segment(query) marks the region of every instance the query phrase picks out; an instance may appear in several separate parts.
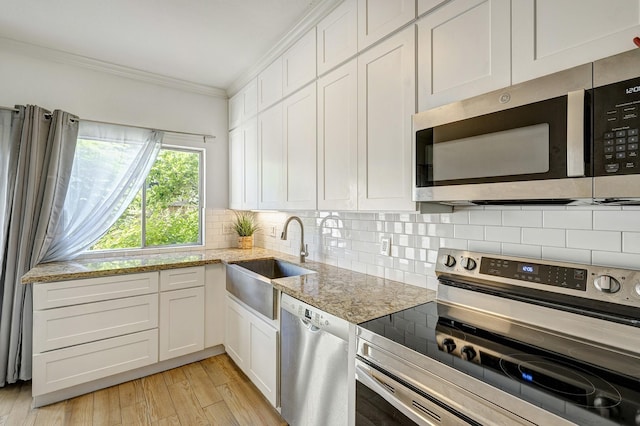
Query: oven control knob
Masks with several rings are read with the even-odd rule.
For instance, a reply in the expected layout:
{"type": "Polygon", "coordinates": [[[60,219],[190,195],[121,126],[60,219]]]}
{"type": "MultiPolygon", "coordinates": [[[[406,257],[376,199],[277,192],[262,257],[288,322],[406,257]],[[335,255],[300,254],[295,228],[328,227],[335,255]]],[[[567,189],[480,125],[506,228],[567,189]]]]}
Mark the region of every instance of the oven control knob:
{"type": "Polygon", "coordinates": [[[610,276],[606,275],[602,275],[597,277],[594,282],[596,289],[604,293],[615,293],[619,291],[621,287],[620,282],[616,279],[610,276]]]}
{"type": "Polygon", "coordinates": [[[452,352],[456,349],[456,345],[454,340],[450,338],[445,338],[442,342],[442,344],[448,354],[452,352]]]}
{"type": "Polygon", "coordinates": [[[441,258],[441,263],[448,267],[452,267],[455,266],[456,262],[456,260],[454,256],[450,255],[443,255],[441,258]]]}
{"type": "Polygon", "coordinates": [[[477,264],[475,260],[469,257],[465,257],[461,259],[461,264],[463,268],[469,271],[471,271],[475,269],[477,264]]]}
{"type": "Polygon", "coordinates": [[[465,360],[470,361],[474,359],[476,355],[476,352],[473,347],[469,346],[463,346],[461,350],[461,357],[465,360]]]}

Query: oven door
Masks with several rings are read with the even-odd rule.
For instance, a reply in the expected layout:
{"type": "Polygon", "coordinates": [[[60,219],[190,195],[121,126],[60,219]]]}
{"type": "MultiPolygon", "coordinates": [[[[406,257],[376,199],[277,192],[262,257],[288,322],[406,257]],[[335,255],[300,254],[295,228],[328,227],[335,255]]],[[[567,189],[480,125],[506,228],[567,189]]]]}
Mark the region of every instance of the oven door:
{"type": "Polygon", "coordinates": [[[419,201],[471,201],[581,199],[591,199],[590,132],[590,104],[591,70],[589,66],[583,66],[470,99],[414,115],[414,200],[419,201]]]}
{"type": "Polygon", "coordinates": [[[469,418],[443,403],[433,395],[428,394],[396,377],[395,379],[388,374],[359,360],[356,360],[356,426],[365,426],[398,425],[402,426],[413,425],[453,425],[479,425],[481,424],[469,418]]]}

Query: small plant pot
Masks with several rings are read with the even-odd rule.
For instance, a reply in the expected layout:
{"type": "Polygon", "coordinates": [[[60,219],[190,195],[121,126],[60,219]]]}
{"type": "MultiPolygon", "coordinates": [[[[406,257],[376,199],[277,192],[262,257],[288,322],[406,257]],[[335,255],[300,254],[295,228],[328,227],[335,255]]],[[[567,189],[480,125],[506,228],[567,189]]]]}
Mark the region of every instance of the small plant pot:
{"type": "Polygon", "coordinates": [[[243,249],[252,249],[253,247],[253,236],[241,236],[239,237],[238,238],[238,248],[243,249]]]}

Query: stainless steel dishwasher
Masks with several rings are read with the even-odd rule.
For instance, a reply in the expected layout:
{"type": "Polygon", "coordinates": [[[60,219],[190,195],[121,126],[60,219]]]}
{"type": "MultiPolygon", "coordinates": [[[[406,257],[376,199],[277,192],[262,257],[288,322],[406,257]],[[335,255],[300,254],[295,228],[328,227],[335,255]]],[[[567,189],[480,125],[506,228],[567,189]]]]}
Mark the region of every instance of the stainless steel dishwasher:
{"type": "Polygon", "coordinates": [[[281,416],[292,426],[333,426],[346,425],[348,421],[347,413],[348,363],[348,337],[349,329],[348,322],[287,295],[283,293],[281,301],[281,416]]]}

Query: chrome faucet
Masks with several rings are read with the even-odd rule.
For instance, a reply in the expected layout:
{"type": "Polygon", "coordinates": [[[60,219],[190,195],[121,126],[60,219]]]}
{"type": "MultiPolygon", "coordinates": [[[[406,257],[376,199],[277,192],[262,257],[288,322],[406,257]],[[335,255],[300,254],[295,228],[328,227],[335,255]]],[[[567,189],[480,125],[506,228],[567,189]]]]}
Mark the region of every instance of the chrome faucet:
{"type": "Polygon", "coordinates": [[[309,255],[308,250],[308,246],[304,242],[304,229],[303,224],[300,218],[296,216],[291,216],[285,221],[281,235],[281,240],[286,240],[287,238],[288,225],[293,219],[299,223],[301,230],[300,258],[300,263],[305,263],[305,258],[309,255]]]}

